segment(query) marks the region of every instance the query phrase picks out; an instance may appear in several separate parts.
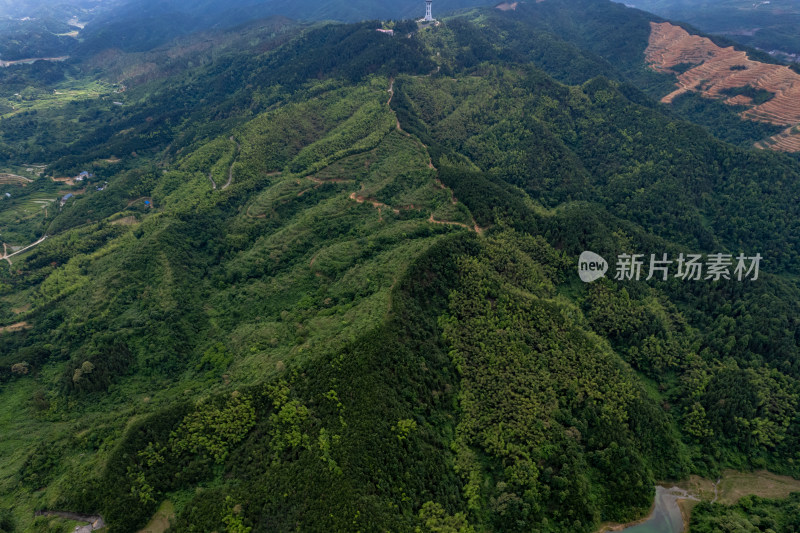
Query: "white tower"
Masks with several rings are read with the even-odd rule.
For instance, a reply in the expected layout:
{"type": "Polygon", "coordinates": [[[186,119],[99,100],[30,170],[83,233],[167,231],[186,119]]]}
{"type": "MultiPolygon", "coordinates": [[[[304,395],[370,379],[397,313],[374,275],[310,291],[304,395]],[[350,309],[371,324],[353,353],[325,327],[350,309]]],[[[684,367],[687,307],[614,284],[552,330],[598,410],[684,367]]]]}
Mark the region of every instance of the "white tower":
{"type": "Polygon", "coordinates": [[[422,21],[429,22],[435,21],[434,20],[432,16],[432,0],[426,0],[426,13],[425,17],[422,21]]]}

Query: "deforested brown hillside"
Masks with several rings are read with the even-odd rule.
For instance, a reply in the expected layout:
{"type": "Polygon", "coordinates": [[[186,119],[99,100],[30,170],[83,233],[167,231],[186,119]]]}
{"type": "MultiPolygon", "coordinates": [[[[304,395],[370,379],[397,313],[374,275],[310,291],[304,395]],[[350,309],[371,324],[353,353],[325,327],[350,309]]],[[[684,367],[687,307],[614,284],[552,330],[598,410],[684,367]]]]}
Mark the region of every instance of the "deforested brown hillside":
{"type": "Polygon", "coordinates": [[[732,47],[722,48],[713,43],[710,39],[690,34],[681,27],[666,22],[662,23],[651,23],[651,33],[645,59],[655,70],[676,74],[678,89],[662,98],[662,102],[670,103],[678,96],[687,92],[698,92],[706,97],[723,99],[727,104],[748,106],[740,115],[746,119],[786,126],[786,131],[755,144],[757,147],[790,152],[800,152],[800,132],[796,126],[800,123],[800,75],[786,66],[763,63],[749,59],[746,52],[736,50],[732,47]],[[768,91],[774,95],[765,102],[757,103],[749,96],[736,91],[745,88],[768,91]],[[688,65],[688,70],[680,72],[688,65]]]}

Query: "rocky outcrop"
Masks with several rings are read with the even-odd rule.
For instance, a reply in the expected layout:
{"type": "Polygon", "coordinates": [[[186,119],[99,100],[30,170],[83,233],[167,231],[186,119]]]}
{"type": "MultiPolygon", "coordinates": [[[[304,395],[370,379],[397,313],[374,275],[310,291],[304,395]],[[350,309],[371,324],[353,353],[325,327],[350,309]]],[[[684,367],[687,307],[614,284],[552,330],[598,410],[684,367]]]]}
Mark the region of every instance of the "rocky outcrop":
{"type": "Polygon", "coordinates": [[[37,516],[52,516],[80,522],[86,522],[88,525],[81,526],[77,526],[74,531],[76,533],[91,533],[92,531],[101,529],[105,527],[105,523],[102,517],[98,515],[89,515],[63,511],[38,511],[34,514],[37,516]]]}

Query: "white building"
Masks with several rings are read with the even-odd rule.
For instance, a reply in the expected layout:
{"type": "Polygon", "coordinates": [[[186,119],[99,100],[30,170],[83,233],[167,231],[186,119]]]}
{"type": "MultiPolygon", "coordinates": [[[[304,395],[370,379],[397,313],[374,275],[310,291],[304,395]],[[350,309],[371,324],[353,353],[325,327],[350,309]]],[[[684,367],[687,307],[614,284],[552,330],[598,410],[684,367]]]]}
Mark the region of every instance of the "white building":
{"type": "Polygon", "coordinates": [[[435,20],[432,16],[432,0],[426,0],[426,14],[423,20],[425,22],[432,22],[435,20]]]}

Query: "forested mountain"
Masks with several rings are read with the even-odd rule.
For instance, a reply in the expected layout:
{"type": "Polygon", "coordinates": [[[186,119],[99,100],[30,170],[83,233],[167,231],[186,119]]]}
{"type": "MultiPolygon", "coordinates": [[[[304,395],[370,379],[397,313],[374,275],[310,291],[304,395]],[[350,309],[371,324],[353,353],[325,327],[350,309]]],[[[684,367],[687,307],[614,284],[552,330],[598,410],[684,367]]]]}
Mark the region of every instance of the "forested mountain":
{"type": "MultiPolygon", "coordinates": [[[[111,532],[139,531],[158,513],[171,518],[171,531],[504,531],[591,532],[607,521],[636,521],[651,507],[655,483],[697,475],[714,478],[725,468],[760,469],[800,477],[800,161],[796,155],[752,147],[776,127],[740,119],[737,109],[692,93],[668,105],[657,101],[674,90],[675,74],[655,71],[644,61],[655,16],[603,0],[546,1],[463,12],[426,27],[412,21],[304,25],[274,17],[232,34],[174,41],[174,47],[68,64],[15,67],[2,75],[21,94],[0,99],[0,242],[0,531],[69,531],[73,523],[34,512],[65,511],[102,516],[111,532]],[[615,279],[615,260],[624,253],[654,257],[720,253],[763,257],[758,279],[615,279]],[[588,284],[578,279],[578,256],[588,249],[610,260],[607,278],[588,284]]],[[[781,501],[744,500],[732,508],[702,503],[692,518],[699,532],[730,526],[798,528],[795,499],[781,501]]]]}

